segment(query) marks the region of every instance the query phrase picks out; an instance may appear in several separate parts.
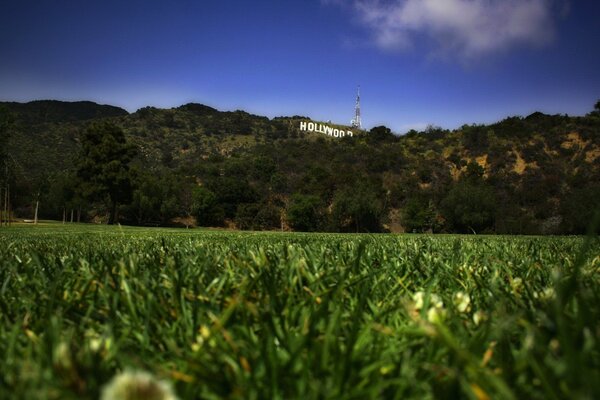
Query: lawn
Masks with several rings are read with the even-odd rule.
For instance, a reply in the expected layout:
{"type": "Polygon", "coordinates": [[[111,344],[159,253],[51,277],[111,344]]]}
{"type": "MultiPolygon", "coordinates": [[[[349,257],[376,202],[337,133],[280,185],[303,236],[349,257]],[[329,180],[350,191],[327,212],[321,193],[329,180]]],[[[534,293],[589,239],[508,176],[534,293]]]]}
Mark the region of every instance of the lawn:
{"type": "Polygon", "coordinates": [[[208,231],[68,224],[39,224],[0,228],[0,355],[0,398],[47,399],[98,399],[105,384],[122,371],[147,371],[157,381],[169,382],[179,399],[388,399],[466,398],[481,399],[564,399],[600,397],[600,245],[598,238],[549,237],[322,234],[208,231]]]}

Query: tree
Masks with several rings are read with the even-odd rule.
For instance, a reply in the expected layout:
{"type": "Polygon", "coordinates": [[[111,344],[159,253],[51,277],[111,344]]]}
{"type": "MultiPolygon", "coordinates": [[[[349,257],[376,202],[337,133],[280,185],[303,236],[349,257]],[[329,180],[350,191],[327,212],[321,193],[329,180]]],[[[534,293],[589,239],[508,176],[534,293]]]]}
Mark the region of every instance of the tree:
{"type": "Polygon", "coordinates": [[[438,216],[433,202],[424,198],[414,197],[409,199],[402,213],[402,224],[407,232],[418,232],[435,231],[439,229],[438,216]]]}
{"type": "Polygon", "coordinates": [[[76,221],[80,222],[82,211],[85,211],[85,203],[72,183],[76,180],[72,173],[56,172],[47,178],[47,182],[39,188],[42,207],[41,214],[48,218],[57,219],[65,218],[65,214],[71,210],[76,211],[76,221]]]}
{"type": "Polygon", "coordinates": [[[236,224],[240,229],[247,230],[260,230],[277,228],[280,223],[280,210],[272,204],[266,203],[241,203],[243,204],[238,204],[235,219],[236,224]]]}
{"type": "Polygon", "coordinates": [[[171,218],[178,216],[178,202],[176,196],[182,178],[163,170],[146,171],[138,168],[132,169],[134,179],[133,182],[134,189],[132,195],[131,202],[125,207],[123,215],[126,220],[139,224],[150,224],[152,225],[168,223],[171,218]]]}
{"type": "Polygon", "coordinates": [[[214,192],[204,187],[198,186],[192,190],[192,213],[195,217],[198,225],[203,226],[222,226],[225,216],[224,208],[220,205],[214,192]]]}
{"type": "Polygon", "coordinates": [[[4,166],[6,154],[5,148],[7,144],[9,136],[9,128],[12,124],[12,117],[8,110],[7,110],[5,106],[0,105],[0,166],[4,166]]]}
{"type": "Polygon", "coordinates": [[[322,201],[317,195],[305,195],[296,193],[292,197],[287,212],[287,217],[290,225],[294,230],[301,231],[317,231],[322,226],[323,218],[322,201]]]}
{"type": "Polygon", "coordinates": [[[591,184],[591,185],[579,188],[575,188],[565,195],[561,203],[562,224],[563,232],[574,234],[586,234],[597,216],[600,215],[600,184],[591,184]]]}
{"type": "Polygon", "coordinates": [[[394,142],[397,138],[391,131],[390,129],[384,126],[378,126],[371,129],[368,134],[367,139],[370,143],[385,142],[394,142]]]}
{"type": "Polygon", "coordinates": [[[256,202],[259,196],[245,177],[222,176],[220,177],[208,180],[206,187],[210,190],[215,193],[218,202],[223,207],[225,218],[234,218],[239,204],[252,203],[256,202]]]}
{"type": "Polygon", "coordinates": [[[81,142],[81,153],[77,165],[78,188],[82,195],[88,199],[105,202],[109,210],[109,225],[118,221],[118,205],[131,201],[132,191],[130,163],[136,154],[135,148],[127,142],[122,130],[113,124],[106,122],[91,124],[83,136],[81,142]]]}
{"type": "Polygon", "coordinates": [[[493,226],[496,207],[494,192],[490,186],[483,184],[476,184],[466,180],[458,182],[449,192],[447,196],[442,202],[443,213],[451,228],[460,232],[476,232],[482,230],[491,228],[493,226]]]}
{"type": "Polygon", "coordinates": [[[351,187],[338,191],[334,198],[332,214],[333,229],[341,231],[368,232],[382,232],[382,223],[380,219],[384,212],[384,208],[375,191],[366,184],[360,184],[356,187],[351,187]]]}
{"type": "Polygon", "coordinates": [[[12,169],[8,160],[8,153],[6,150],[11,128],[14,120],[12,115],[6,107],[0,104],[0,216],[1,214],[0,223],[6,222],[9,223],[10,219],[11,208],[10,206],[13,195],[11,193],[11,184],[14,178],[12,169]]]}
{"type": "Polygon", "coordinates": [[[0,172],[6,181],[7,180],[8,174],[8,152],[5,148],[8,146],[8,142],[14,122],[14,118],[13,114],[9,111],[7,107],[3,105],[0,105],[0,172]]]}

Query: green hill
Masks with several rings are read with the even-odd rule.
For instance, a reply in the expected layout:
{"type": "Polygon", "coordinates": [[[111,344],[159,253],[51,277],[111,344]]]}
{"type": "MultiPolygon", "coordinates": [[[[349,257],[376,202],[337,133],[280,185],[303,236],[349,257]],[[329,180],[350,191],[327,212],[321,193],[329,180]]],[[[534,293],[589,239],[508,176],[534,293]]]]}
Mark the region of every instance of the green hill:
{"type": "Polygon", "coordinates": [[[13,185],[15,215],[30,218],[34,202],[39,198],[43,217],[62,218],[63,210],[78,209],[86,220],[103,220],[106,211],[101,204],[76,200],[75,170],[82,134],[92,122],[107,121],[118,126],[137,150],[132,176],[135,189],[130,204],[121,206],[121,219],[123,223],[152,224],[193,223],[192,216],[202,225],[221,225],[247,229],[282,229],[348,231],[408,231],[526,233],[584,233],[600,200],[600,110],[581,117],[535,113],[525,117],[511,117],[490,125],[467,125],[452,131],[433,127],[396,136],[383,126],[341,140],[319,133],[299,131],[300,122],[309,120],[301,116],[268,118],[239,111],[220,111],[204,105],[192,103],[170,109],[146,107],[130,114],[120,108],[87,102],[38,101],[27,103],[0,103],[3,114],[11,121],[6,131],[5,160],[10,170],[8,178],[13,185]]]}
{"type": "Polygon", "coordinates": [[[47,123],[59,123],[81,121],[109,117],[114,117],[128,115],[127,111],[118,107],[107,105],[100,105],[89,101],[67,102],[52,100],[42,100],[25,103],[8,102],[0,103],[10,112],[12,112],[23,125],[29,125],[47,123]]]}

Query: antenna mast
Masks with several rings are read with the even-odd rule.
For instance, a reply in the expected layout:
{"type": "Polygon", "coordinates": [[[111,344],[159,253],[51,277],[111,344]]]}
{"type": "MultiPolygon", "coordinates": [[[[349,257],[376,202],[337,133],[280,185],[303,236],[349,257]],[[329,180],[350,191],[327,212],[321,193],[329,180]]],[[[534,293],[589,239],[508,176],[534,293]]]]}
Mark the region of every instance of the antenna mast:
{"type": "Polygon", "coordinates": [[[360,102],[360,86],[358,86],[357,90],[357,94],[355,108],[355,115],[351,122],[351,126],[355,128],[362,129],[361,119],[360,102]]]}

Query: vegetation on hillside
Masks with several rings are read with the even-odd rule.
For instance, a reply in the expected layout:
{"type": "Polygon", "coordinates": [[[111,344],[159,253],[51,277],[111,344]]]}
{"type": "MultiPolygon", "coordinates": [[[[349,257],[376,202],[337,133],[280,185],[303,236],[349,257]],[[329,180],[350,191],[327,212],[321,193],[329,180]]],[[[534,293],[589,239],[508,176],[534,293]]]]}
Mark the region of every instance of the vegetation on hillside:
{"type": "Polygon", "coordinates": [[[54,102],[36,102],[24,104],[4,103],[3,114],[14,116],[6,148],[12,158],[10,175],[15,216],[31,218],[35,201],[40,200],[40,217],[60,219],[74,209],[86,220],[109,221],[110,205],[100,199],[80,198],[81,176],[76,175],[89,127],[100,122],[122,131],[127,142],[136,149],[136,155],[127,165],[133,193],[119,205],[120,222],[143,225],[168,225],[183,221],[204,226],[233,226],[243,229],[288,229],[312,231],[369,232],[383,231],[542,234],[585,233],[600,203],[600,106],[584,117],[535,113],[525,117],[511,117],[490,125],[467,125],[451,131],[433,127],[396,136],[387,127],[377,127],[350,138],[334,139],[322,134],[301,132],[298,123],[308,118],[299,116],[269,119],[241,111],[223,112],[197,103],[171,109],[143,108],[131,114],[108,106],[54,102]]]}

